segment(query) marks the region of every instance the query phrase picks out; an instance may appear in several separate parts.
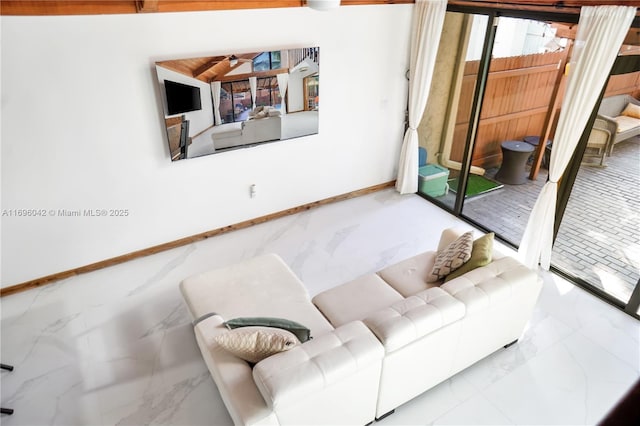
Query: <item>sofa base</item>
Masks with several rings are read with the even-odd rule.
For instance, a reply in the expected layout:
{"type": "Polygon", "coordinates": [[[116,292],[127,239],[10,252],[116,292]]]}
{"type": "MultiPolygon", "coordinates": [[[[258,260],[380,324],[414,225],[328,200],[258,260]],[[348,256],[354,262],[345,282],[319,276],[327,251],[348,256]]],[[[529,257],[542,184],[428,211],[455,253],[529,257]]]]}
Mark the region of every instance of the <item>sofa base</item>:
{"type": "Polygon", "coordinates": [[[376,417],[375,421],[380,421],[391,415],[395,413],[395,409],[392,410],[384,414],[379,417],[376,417]]]}
{"type": "Polygon", "coordinates": [[[514,345],[518,342],[518,339],[517,339],[513,341],[504,346],[504,349],[506,349],[514,345]]]}

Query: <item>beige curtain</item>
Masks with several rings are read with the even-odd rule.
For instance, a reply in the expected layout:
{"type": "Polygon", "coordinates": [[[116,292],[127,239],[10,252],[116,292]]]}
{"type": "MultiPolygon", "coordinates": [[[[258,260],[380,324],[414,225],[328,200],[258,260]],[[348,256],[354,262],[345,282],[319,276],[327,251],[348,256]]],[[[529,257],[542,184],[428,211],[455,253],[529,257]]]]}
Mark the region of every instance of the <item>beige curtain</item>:
{"type": "Polygon", "coordinates": [[[538,262],[544,269],[549,270],[552,247],[558,183],[568,164],[609,74],[621,45],[635,16],[636,11],[635,7],[613,6],[582,7],[573,53],[570,64],[570,73],[552,148],[548,182],[544,186],[533,208],[519,248],[519,254],[523,262],[530,268],[537,268],[538,262]]]}
{"type": "Polygon", "coordinates": [[[416,0],[413,11],[412,34],[410,57],[409,84],[409,127],[405,134],[401,150],[396,186],[396,190],[402,194],[418,192],[418,137],[417,128],[423,115],[429,93],[446,10],[447,0],[416,0]]]}
{"type": "Polygon", "coordinates": [[[280,108],[282,116],[286,114],[286,101],[285,103],[286,96],[287,86],[288,88],[289,74],[287,73],[281,73],[277,75],[277,80],[279,89],[281,96],[281,106],[280,108]]]}
{"type": "Polygon", "coordinates": [[[257,86],[257,77],[253,76],[252,75],[249,79],[251,95],[252,103],[252,109],[256,109],[257,86]]]}
{"type": "Polygon", "coordinates": [[[221,86],[221,81],[213,81],[211,84],[212,97],[213,101],[214,117],[214,125],[218,125],[222,124],[222,121],[220,113],[221,86]]]}

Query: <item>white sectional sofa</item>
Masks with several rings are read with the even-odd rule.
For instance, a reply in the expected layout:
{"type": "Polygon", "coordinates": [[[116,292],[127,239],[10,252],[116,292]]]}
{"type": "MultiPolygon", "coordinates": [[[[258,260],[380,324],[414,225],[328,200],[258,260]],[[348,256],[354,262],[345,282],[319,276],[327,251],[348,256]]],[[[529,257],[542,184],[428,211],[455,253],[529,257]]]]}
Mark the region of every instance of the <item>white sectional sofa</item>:
{"type": "Polygon", "coordinates": [[[517,340],[529,319],[541,288],[541,281],[537,275],[514,259],[494,251],[492,262],[444,283],[427,283],[437,253],[461,234],[455,230],[444,230],[437,251],[427,252],[321,293],[310,299],[303,285],[277,255],[268,255],[186,279],[181,284],[182,293],[194,318],[196,338],[209,369],[234,422],[238,424],[365,424],[385,416],[399,406],[495,351],[517,340]],[[232,317],[272,316],[296,321],[310,328],[313,339],[260,361],[253,366],[216,345],[215,336],[229,331],[222,323],[232,317]]]}
{"type": "Polygon", "coordinates": [[[232,419],[236,425],[313,424],[321,425],[338,424],[366,424],[374,419],[382,358],[385,352],[379,341],[359,320],[334,328],[313,305],[303,284],[277,255],[265,255],[238,264],[185,279],[181,284],[181,290],[193,317],[196,339],[206,363],[232,419]],[[248,316],[284,317],[303,324],[311,330],[312,339],[290,350],[270,357],[252,366],[219,346],[215,340],[216,336],[230,331],[222,324],[225,320],[248,316]]]}
{"type": "Polygon", "coordinates": [[[215,126],[211,133],[211,137],[215,150],[236,147],[270,141],[274,141],[282,139],[282,120],[280,116],[280,111],[274,109],[270,109],[271,115],[267,114],[258,116],[252,116],[247,120],[242,122],[225,124],[219,126],[215,126]]]}

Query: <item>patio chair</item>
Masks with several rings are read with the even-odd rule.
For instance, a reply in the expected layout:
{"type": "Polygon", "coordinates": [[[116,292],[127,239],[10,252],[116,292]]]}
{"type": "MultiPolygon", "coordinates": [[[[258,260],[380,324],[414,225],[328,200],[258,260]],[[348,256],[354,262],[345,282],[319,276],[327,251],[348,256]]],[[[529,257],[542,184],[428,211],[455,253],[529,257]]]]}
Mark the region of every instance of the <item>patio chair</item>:
{"type": "Polygon", "coordinates": [[[605,167],[605,157],[610,154],[614,140],[613,136],[616,130],[609,122],[600,118],[596,118],[589,137],[584,155],[582,164],[587,165],[605,167]],[[599,158],[599,164],[598,164],[584,160],[590,158],[599,158]]]}

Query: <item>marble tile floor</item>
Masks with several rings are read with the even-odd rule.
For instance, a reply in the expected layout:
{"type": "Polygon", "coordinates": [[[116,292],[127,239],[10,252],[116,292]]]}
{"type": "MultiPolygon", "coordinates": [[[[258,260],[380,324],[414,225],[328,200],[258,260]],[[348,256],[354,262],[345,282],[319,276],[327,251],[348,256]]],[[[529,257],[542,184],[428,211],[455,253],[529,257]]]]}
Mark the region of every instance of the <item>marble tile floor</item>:
{"type": "MultiPolygon", "coordinates": [[[[0,417],[1,425],[228,425],[232,423],[197,348],[186,307],[181,298],[177,283],[187,276],[267,252],[275,252],[282,256],[308,287],[311,295],[436,246],[441,230],[448,226],[469,226],[416,195],[401,196],[391,189],[333,204],[94,272],[1,299],[1,361],[16,366],[14,372],[1,372],[1,406],[15,409],[14,415],[0,417]]],[[[640,376],[640,323],[553,274],[543,273],[544,287],[531,322],[517,345],[497,352],[397,409],[395,413],[377,424],[384,425],[470,424],[596,424],[640,376]]]]}

